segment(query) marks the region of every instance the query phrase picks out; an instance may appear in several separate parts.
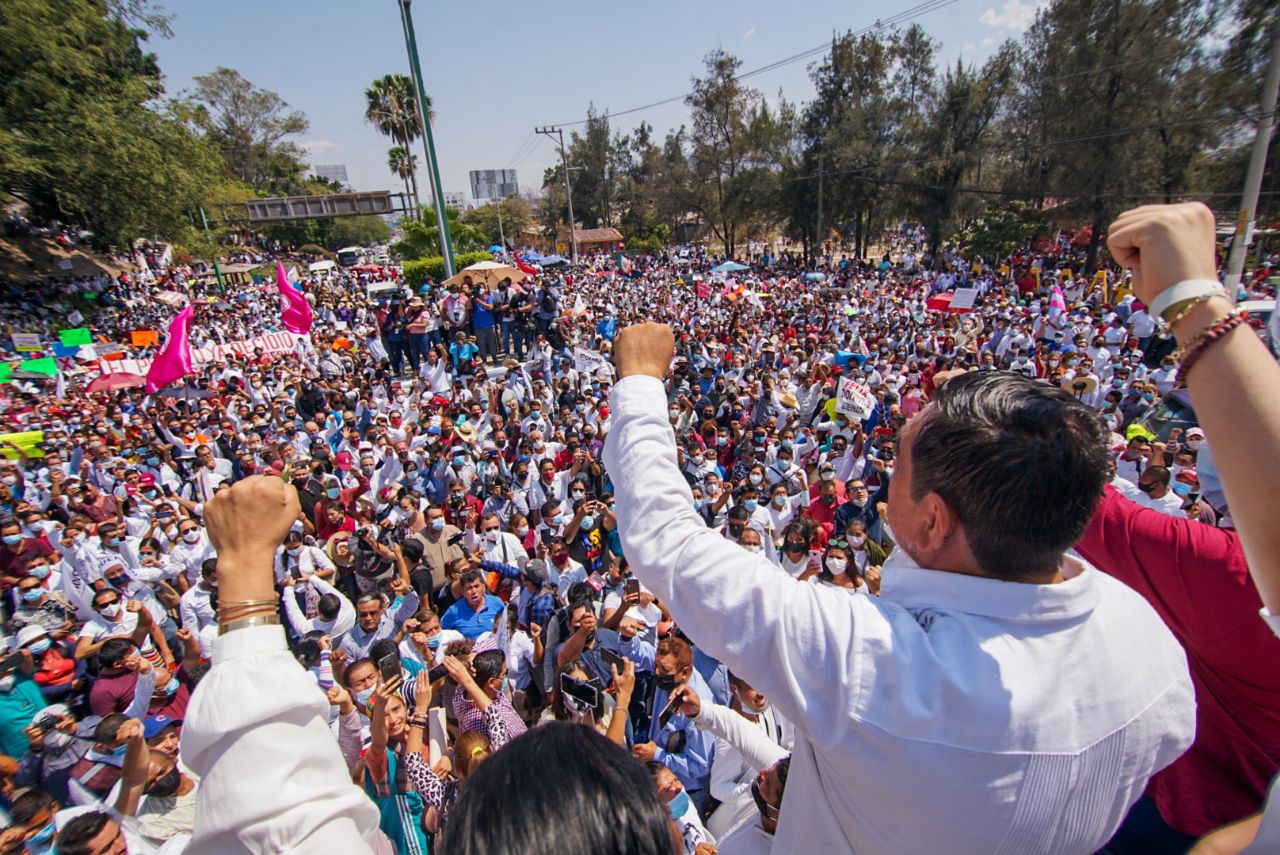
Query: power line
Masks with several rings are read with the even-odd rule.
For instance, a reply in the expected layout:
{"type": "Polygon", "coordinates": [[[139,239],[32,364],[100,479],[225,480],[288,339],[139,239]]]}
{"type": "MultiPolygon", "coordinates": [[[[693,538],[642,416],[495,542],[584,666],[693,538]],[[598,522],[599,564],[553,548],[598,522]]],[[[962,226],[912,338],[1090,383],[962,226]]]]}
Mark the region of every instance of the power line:
{"type": "MultiPolygon", "coordinates": [[[[856,31],[852,31],[849,35],[857,37],[888,27],[895,26],[917,17],[953,4],[959,0],[929,0],[856,31]]],[[[734,80],[741,80],[779,68],[824,52],[830,48],[830,40],[821,44],[760,67],[736,75],[734,80]]],[[[691,93],[687,92],[617,112],[607,113],[611,119],[651,109],[684,100],[691,93]]],[[[586,124],[587,119],[562,123],[558,123],[551,127],[572,127],[586,124]]]]}
{"type": "Polygon", "coordinates": [[[525,150],[536,138],[536,132],[531,131],[522,142],[515,152],[508,160],[507,166],[503,169],[509,169],[522,157],[525,150]]]}

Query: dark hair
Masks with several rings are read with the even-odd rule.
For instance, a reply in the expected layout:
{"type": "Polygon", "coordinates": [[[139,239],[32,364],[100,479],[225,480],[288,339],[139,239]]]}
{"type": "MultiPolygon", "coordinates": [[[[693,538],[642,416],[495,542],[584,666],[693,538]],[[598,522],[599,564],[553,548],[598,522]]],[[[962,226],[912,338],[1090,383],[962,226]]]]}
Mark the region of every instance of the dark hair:
{"type": "Polygon", "coordinates": [[[93,850],[89,848],[90,842],[99,835],[112,819],[105,811],[93,811],[78,815],[69,821],[57,835],[57,850],[60,855],[92,855],[93,850]]]}
{"type": "Polygon", "coordinates": [[[336,593],[328,592],[321,595],[317,603],[317,612],[322,620],[331,621],[337,618],[341,608],[341,601],[336,593]]]}
{"type": "Polygon", "coordinates": [[[1171,481],[1171,472],[1167,467],[1159,465],[1150,465],[1141,473],[1150,475],[1156,485],[1168,486],[1171,481]]]}
{"type": "Polygon", "coordinates": [[[94,731],[94,741],[103,744],[116,742],[121,726],[127,722],[128,718],[122,714],[113,713],[106,716],[99,722],[94,731]]]}
{"type": "Polygon", "coordinates": [[[114,637],[105,641],[96,653],[100,667],[110,667],[114,664],[130,656],[135,646],[129,638],[114,637]]]}
{"type": "Polygon", "coordinates": [[[1008,371],[970,372],[953,378],[940,388],[922,417],[911,448],[911,496],[917,501],[931,491],[946,501],[962,525],[970,547],[981,568],[999,579],[1018,580],[1052,571],[1084,531],[1102,495],[1108,454],[1105,431],[1092,411],[1063,390],[1008,371]]]}
{"type": "Polygon", "coordinates": [[[375,663],[379,663],[383,658],[393,654],[399,659],[399,652],[397,644],[394,640],[388,638],[377,641],[370,646],[369,656],[375,663]]]}
{"type": "Polygon", "coordinates": [[[483,582],[483,574],[478,570],[473,569],[462,574],[460,578],[460,583],[463,587],[467,586],[476,581],[480,581],[483,582]]]}
{"type": "Polygon", "coordinates": [[[343,672],[343,684],[344,688],[350,689],[351,674],[358,668],[367,665],[377,671],[376,663],[372,658],[365,657],[356,660],[348,664],[343,672]]]}
{"type": "Polygon", "coordinates": [[[415,537],[408,537],[401,545],[401,551],[405,558],[411,565],[416,564],[421,560],[424,552],[422,541],[415,537]]]}
{"type": "Polygon", "coordinates": [[[472,661],[475,672],[475,681],[482,688],[489,679],[499,679],[506,661],[505,654],[500,650],[487,650],[475,655],[472,661]]]}
{"type": "Polygon", "coordinates": [[[217,557],[212,557],[203,560],[201,566],[201,576],[216,576],[217,566],[217,557]]]}
{"type": "Polygon", "coordinates": [[[13,825],[27,825],[41,811],[51,808],[55,801],[52,795],[43,790],[37,789],[29,789],[15,799],[10,809],[10,819],[13,825]]]}
{"type": "Polygon", "coordinates": [[[603,851],[616,855],[669,855],[673,851],[669,814],[643,764],[592,728],[575,724],[552,722],[528,732],[494,753],[470,775],[444,829],[439,851],[448,855],[487,855],[494,852],[518,852],[524,855],[594,855],[603,851]],[[512,789],[509,783],[533,767],[539,770],[543,786],[512,789]],[[543,817],[543,822],[527,822],[529,816],[543,817]]]}

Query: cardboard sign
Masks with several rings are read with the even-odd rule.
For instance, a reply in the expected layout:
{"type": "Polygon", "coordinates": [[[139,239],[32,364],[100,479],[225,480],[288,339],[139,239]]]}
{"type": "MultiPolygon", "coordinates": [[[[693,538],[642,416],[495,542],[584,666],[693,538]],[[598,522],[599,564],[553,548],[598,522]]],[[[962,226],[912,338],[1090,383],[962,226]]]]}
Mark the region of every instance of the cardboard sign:
{"type": "Polygon", "coordinates": [[[606,357],[595,351],[580,347],[574,347],[574,367],[581,373],[591,374],[607,363],[606,357]]]}
{"type": "Polygon", "coordinates": [[[859,422],[863,421],[870,417],[874,411],[876,404],[875,396],[869,389],[846,378],[841,378],[837,391],[835,411],[859,422]]]}
{"type": "Polygon", "coordinates": [[[157,345],[159,341],[157,332],[150,330],[135,330],[130,333],[131,341],[131,345],[135,347],[143,347],[157,345]]]}
{"type": "Polygon", "coordinates": [[[18,459],[19,455],[10,445],[16,446],[29,457],[44,457],[44,452],[39,446],[43,439],[43,431],[36,430],[23,432],[0,434],[0,449],[4,457],[11,460],[18,459]]]}
{"type": "Polygon", "coordinates": [[[68,322],[77,325],[82,324],[84,320],[82,313],[77,310],[73,310],[67,317],[68,322]]]}
{"type": "Polygon", "coordinates": [[[31,333],[15,333],[11,336],[16,351],[21,352],[41,352],[43,349],[39,334],[31,333]]]}
{"type": "Polygon", "coordinates": [[[972,309],[978,293],[978,289],[974,288],[959,288],[954,291],[950,306],[950,310],[972,309]]]}

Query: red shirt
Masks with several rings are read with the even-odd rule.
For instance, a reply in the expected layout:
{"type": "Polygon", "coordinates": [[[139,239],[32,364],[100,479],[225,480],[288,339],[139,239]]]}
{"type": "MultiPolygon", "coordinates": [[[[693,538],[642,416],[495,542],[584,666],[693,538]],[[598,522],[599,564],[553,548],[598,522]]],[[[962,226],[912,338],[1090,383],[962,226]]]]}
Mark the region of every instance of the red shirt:
{"type": "Polygon", "coordinates": [[[1259,616],[1262,603],[1250,577],[1241,542],[1235,533],[1185,519],[1177,519],[1140,506],[1110,488],[1075,549],[1093,564],[1136,590],[1147,599],[1185,648],[1197,702],[1196,741],[1182,757],[1152,778],[1148,788],[1166,822],[1177,831],[1197,837],[1261,809],[1269,783],[1280,768],[1280,642],[1259,616]]]}

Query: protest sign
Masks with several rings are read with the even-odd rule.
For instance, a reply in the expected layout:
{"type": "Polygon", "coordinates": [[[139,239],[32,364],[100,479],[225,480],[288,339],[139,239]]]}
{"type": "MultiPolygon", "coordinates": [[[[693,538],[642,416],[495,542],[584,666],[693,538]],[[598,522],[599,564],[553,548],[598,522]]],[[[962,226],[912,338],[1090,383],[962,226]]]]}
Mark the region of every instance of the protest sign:
{"type": "Polygon", "coordinates": [[[857,421],[862,421],[870,417],[874,410],[876,403],[874,395],[869,389],[846,378],[841,378],[837,391],[835,411],[857,421]]]}
{"type": "Polygon", "coordinates": [[[580,347],[575,347],[574,352],[574,368],[581,373],[593,373],[608,361],[605,356],[595,351],[580,347]]]}
{"type": "Polygon", "coordinates": [[[132,347],[144,347],[158,344],[159,340],[157,332],[152,330],[135,330],[130,333],[132,347]]]}
{"type": "Polygon", "coordinates": [[[60,343],[65,346],[79,346],[92,344],[92,337],[89,328],[76,328],[74,329],[65,329],[59,331],[60,343]]]}
{"type": "Polygon", "coordinates": [[[84,320],[82,313],[77,310],[73,310],[67,317],[68,322],[77,325],[82,324],[84,320]]]}
{"type": "MultiPolygon", "coordinates": [[[[300,342],[307,342],[308,336],[281,331],[245,340],[237,341],[206,348],[191,348],[192,366],[196,368],[214,362],[229,361],[237,356],[253,356],[258,349],[265,355],[274,356],[295,352],[300,342]]],[[[146,376],[152,359],[138,359],[118,358],[114,356],[99,359],[99,366],[102,374],[125,372],[146,376]]],[[[80,356],[86,355],[81,351],[80,356]]]]}
{"type": "Polygon", "coordinates": [[[15,350],[19,352],[39,352],[43,349],[39,334],[31,333],[12,333],[12,339],[15,350]]]}
{"type": "Polygon", "coordinates": [[[953,311],[964,309],[973,309],[978,291],[976,288],[957,288],[954,292],[949,308],[953,311]]]}
{"type": "Polygon", "coordinates": [[[16,446],[21,452],[29,457],[43,457],[45,452],[38,446],[43,440],[43,431],[38,430],[23,432],[0,434],[0,452],[8,459],[13,460],[19,457],[18,451],[10,446],[16,446]]]}

